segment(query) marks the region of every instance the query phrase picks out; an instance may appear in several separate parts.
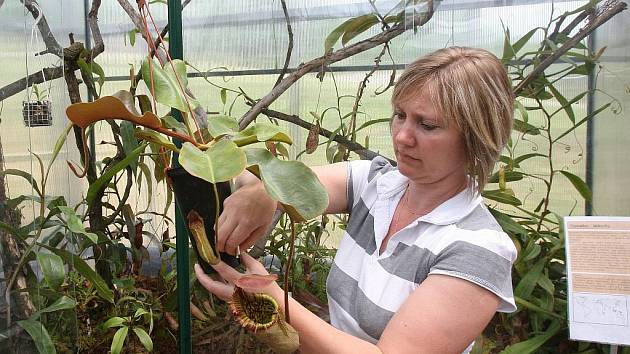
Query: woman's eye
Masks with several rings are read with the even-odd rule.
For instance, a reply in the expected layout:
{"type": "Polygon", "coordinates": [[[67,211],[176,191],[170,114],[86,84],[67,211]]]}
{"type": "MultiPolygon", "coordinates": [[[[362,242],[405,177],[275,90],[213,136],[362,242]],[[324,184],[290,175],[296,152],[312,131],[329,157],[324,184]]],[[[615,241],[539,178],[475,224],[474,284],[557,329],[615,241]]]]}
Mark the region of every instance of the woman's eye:
{"type": "Polygon", "coordinates": [[[435,125],[433,125],[425,123],[421,123],[422,128],[425,130],[430,131],[435,129],[438,127],[435,125]]]}

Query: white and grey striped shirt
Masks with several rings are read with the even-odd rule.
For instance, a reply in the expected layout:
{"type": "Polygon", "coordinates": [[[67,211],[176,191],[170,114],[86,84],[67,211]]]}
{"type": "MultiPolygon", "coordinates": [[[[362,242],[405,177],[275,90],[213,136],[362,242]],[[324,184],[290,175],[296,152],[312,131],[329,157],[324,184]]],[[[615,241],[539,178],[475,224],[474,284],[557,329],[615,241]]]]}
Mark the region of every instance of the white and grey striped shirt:
{"type": "Polygon", "coordinates": [[[480,196],[472,196],[471,190],[465,190],[442,204],[431,212],[419,218],[391,237],[384,252],[380,255],[378,250],[388,231],[395,210],[409,180],[383,158],[377,158],[372,161],[353,161],[348,163],[348,208],[352,212],[327,281],[327,289],[331,324],[345,332],[374,343],[378,341],[389,320],[407,298],[429,274],[449,275],[470,281],[496,294],[501,300],[498,312],[512,312],[516,310],[512,290],[511,267],[516,257],[515,246],[486,208],[480,196]]]}

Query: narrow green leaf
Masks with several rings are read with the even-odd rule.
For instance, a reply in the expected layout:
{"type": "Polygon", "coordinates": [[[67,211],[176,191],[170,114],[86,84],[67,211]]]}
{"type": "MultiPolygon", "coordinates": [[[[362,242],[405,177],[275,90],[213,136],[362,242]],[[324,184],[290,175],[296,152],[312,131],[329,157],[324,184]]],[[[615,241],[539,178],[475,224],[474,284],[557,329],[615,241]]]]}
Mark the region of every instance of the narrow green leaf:
{"type": "MultiPolygon", "coordinates": [[[[521,172],[515,171],[509,171],[505,172],[505,181],[507,182],[511,182],[521,180],[523,179],[523,175],[521,172]]],[[[499,174],[500,173],[496,172],[488,179],[488,183],[498,183],[499,181],[499,174]]]]}
{"type": "Polygon", "coordinates": [[[221,101],[225,106],[227,99],[227,90],[224,88],[222,88],[220,92],[220,97],[221,101]]]}
{"type": "Polygon", "coordinates": [[[586,201],[590,201],[592,198],[592,193],[590,189],[586,183],[579,177],[569,172],[561,170],[562,171],[558,171],[563,174],[572,184],[580,194],[586,201]]]}
{"type": "Polygon", "coordinates": [[[521,164],[520,163],[528,159],[536,157],[542,157],[546,158],[548,156],[538,153],[529,153],[531,154],[526,154],[519,156],[514,159],[514,166],[517,167],[521,164]]]}
{"type": "Polygon", "coordinates": [[[134,314],[133,318],[139,318],[137,317],[150,313],[148,312],[142,308],[138,308],[134,314]]]}
{"type": "Polygon", "coordinates": [[[179,161],[183,168],[192,175],[205,180],[211,183],[215,183],[227,181],[239,175],[246,168],[246,157],[244,152],[236,146],[234,142],[227,140],[221,140],[210,146],[206,151],[202,151],[189,142],[184,143],[180,151],[179,161]]]}
{"type": "Polygon", "coordinates": [[[151,171],[148,165],[143,162],[139,164],[141,174],[138,178],[138,190],[140,193],[142,182],[142,177],[144,177],[146,182],[146,186],[144,189],[147,194],[147,208],[149,208],[153,199],[152,190],[153,192],[153,181],[151,171]]]}
{"type": "Polygon", "coordinates": [[[110,348],[112,354],[120,354],[122,350],[123,346],[128,334],[129,327],[125,326],[124,326],[120,328],[119,328],[114,335],[111,346],[111,350],[110,348]]]}
{"type": "Polygon", "coordinates": [[[49,306],[37,312],[38,314],[45,313],[49,313],[58,311],[63,310],[71,309],[75,307],[77,302],[73,299],[64,295],[59,298],[59,299],[49,306]]]}
{"type": "Polygon", "coordinates": [[[122,160],[115,164],[112,168],[108,170],[100,177],[93,183],[89,186],[86,198],[87,205],[93,205],[93,204],[98,193],[101,189],[105,187],[116,174],[131,164],[132,162],[137,161],[138,156],[143,152],[147,145],[145,142],[136,149],[129,154],[122,160]]]}
{"type": "Polygon", "coordinates": [[[567,114],[568,118],[570,119],[572,123],[575,123],[575,113],[574,113],[571,105],[568,101],[553,85],[554,84],[549,84],[548,87],[556,99],[560,104],[567,114]]]}
{"type": "Polygon", "coordinates": [[[544,334],[536,336],[525,341],[509,346],[500,353],[503,354],[524,354],[535,353],[537,349],[541,347],[547,341],[558,333],[562,328],[561,321],[555,320],[548,328],[544,334]]]}
{"type": "Polygon", "coordinates": [[[538,285],[546,291],[552,296],[554,295],[555,286],[554,285],[551,281],[545,274],[541,274],[537,282],[538,285]]]}
{"type": "Polygon", "coordinates": [[[517,198],[500,190],[486,190],[482,192],[482,196],[486,198],[502,203],[517,206],[522,205],[521,201],[517,198]]]}
{"type": "Polygon", "coordinates": [[[573,126],[565,131],[553,140],[553,144],[559,140],[570,133],[577,128],[592,118],[596,116],[602,111],[609,107],[611,104],[611,102],[608,102],[594,111],[589,114],[582,119],[573,126]]]}
{"type": "Polygon", "coordinates": [[[531,30],[523,36],[516,42],[512,45],[512,47],[514,54],[516,54],[522,49],[532,36],[535,32],[542,29],[541,27],[537,27],[531,30]]]}
{"type": "MultiPolygon", "coordinates": [[[[128,121],[122,121],[120,124],[120,130],[122,141],[123,149],[126,155],[132,154],[134,150],[138,148],[139,145],[138,140],[135,135],[135,129],[134,124],[128,121]]],[[[138,161],[135,160],[130,163],[134,177],[137,173],[137,165],[138,161]]]]}
{"type": "Polygon", "coordinates": [[[98,77],[97,84],[98,82],[100,89],[104,85],[105,79],[105,74],[103,69],[96,61],[92,60],[91,63],[91,68],[93,73],[99,76],[98,77]]]}
{"type": "Polygon", "coordinates": [[[64,144],[65,144],[66,138],[68,134],[72,128],[73,124],[68,124],[62,133],[58,137],[53,150],[49,163],[47,170],[47,174],[49,173],[48,172],[52,166],[64,144]]]}
{"type": "Polygon", "coordinates": [[[73,267],[93,285],[100,296],[111,303],[114,303],[113,291],[109,288],[103,279],[79,256],[68,251],[48,246],[43,246],[63,258],[65,262],[73,267]]]}
{"type": "Polygon", "coordinates": [[[139,327],[134,327],[133,330],[136,335],[145,348],[150,352],[152,352],[153,348],[153,343],[150,337],[145,330],[139,327]]]}
{"type": "Polygon", "coordinates": [[[36,253],[36,257],[44,276],[44,278],[48,284],[52,289],[58,290],[62,284],[65,278],[65,270],[62,258],[55,254],[40,252],[36,253]]]}
{"type": "Polygon", "coordinates": [[[541,313],[564,321],[566,318],[562,315],[549,311],[528,301],[527,301],[515,296],[515,301],[517,305],[525,308],[534,312],[541,313]]]}
{"type": "Polygon", "coordinates": [[[333,30],[327,37],[324,44],[324,53],[327,53],[332,50],[334,46],[345,32],[347,27],[354,21],[354,17],[345,21],[340,25],[333,30]]]}
{"type": "Polygon", "coordinates": [[[138,32],[139,31],[135,28],[131,30],[126,34],[128,34],[128,38],[131,46],[134,46],[135,44],[136,39],[136,35],[138,32]]]}
{"type": "Polygon", "coordinates": [[[55,354],[56,350],[51,338],[48,332],[44,326],[38,321],[28,319],[28,320],[17,321],[18,325],[27,331],[33,340],[37,349],[40,354],[55,354]]]}
{"type": "Polygon", "coordinates": [[[513,124],[513,129],[526,134],[533,135],[538,135],[540,134],[540,130],[534,126],[518,119],[514,119],[513,124]]]}
{"type": "Polygon", "coordinates": [[[362,33],[368,30],[373,26],[380,22],[377,16],[373,14],[369,14],[357,17],[345,28],[345,32],[342,36],[342,45],[346,46],[345,45],[351,40],[362,33]]]}
{"type": "Polygon", "coordinates": [[[530,268],[520,281],[514,290],[514,295],[525,299],[529,298],[533,291],[538,281],[542,274],[543,269],[547,262],[546,258],[541,258],[536,262],[534,266],[530,268]]]}
{"type": "Polygon", "coordinates": [[[0,171],[0,178],[2,178],[7,175],[12,175],[20,177],[26,179],[38,195],[41,196],[41,192],[40,191],[37,183],[35,179],[28,173],[20,170],[14,169],[7,169],[3,171],[0,171]]]}
{"type": "Polygon", "coordinates": [[[509,28],[505,27],[503,23],[503,21],[501,21],[501,22],[503,29],[504,34],[503,39],[503,52],[501,60],[505,63],[515,57],[515,53],[513,48],[511,44],[510,32],[509,28]]]}

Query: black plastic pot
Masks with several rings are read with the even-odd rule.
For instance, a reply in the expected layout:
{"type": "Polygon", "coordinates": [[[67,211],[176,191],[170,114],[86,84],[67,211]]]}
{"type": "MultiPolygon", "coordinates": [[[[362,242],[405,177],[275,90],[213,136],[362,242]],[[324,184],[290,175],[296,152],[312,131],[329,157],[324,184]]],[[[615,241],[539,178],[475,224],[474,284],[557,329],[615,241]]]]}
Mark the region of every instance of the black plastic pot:
{"type": "Polygon", "coordinates": [[[23,104],[23,110],[22,108],[24,125],[29,127],[52,126],[52,109],[50,101],[24,101],[23,104]]]}
{"type": "MultiPolygon", "coordinates": [[[[213,248],[216,246],[214,241],[215,235],[214,227],[216,215],[216,202],[213,184],[191,175],[182,167],[169,169],[167,172],[176,198],[176,204],[185,223],[189,238],[197,254],[197,260],[206,273],[215,273],[214,269],[199,256],[199,252],[194,238],[191,234],[186,219],[188,214],[191,210],[195,210],[202,218],[204,222],[205,231],[209,241],[213,248]]],[[[223,202],[231,193],[229,182],[223,182],[216,185],[219,196],[219,214],[223,209],[223,202]]],[[[224,262],[234,267],[241,265],[237,258],[226,253],[221,253],[220,256],[224,262]]]]}

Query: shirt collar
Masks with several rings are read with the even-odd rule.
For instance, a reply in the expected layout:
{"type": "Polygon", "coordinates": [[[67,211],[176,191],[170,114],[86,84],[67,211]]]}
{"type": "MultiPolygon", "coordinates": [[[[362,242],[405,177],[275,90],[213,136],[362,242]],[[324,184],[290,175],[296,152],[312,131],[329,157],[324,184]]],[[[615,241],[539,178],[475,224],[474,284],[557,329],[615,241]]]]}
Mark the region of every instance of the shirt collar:
{"type": "MultiPolygon", "coordinates": [[[[437,225],[447,225],[456,223],[472,212],[483,201],[480,195],[472,192],[470,185],[468,187],[456,195],[447,200],[441,204],[431,212],[419,218],[418,220],[437,225]]],[[[402,175],[397,169],[386,173],[377,180],[377,193],[379,199],[392,199],[404,191],[408,183],[409,179],[402,175]]]]}

